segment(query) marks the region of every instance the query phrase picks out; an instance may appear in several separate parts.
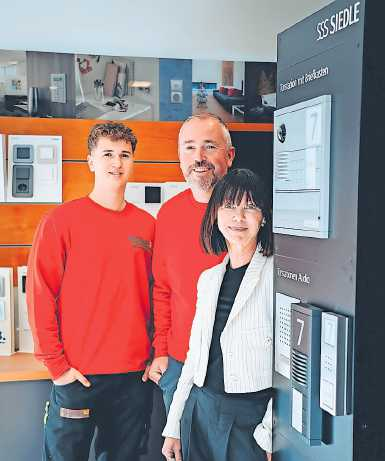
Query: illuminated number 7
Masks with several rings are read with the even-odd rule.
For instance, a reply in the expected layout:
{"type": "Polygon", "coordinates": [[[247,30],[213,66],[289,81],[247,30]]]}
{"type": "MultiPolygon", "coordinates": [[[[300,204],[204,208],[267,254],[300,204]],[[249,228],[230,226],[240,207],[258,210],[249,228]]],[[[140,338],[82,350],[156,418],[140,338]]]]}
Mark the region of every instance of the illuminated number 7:
{"type": "Polygon", "coordinates": [[[301,324],[300,332],[297,344],[298,347],[301,344],[303,332],[304,326],[304,322],[305,324],[304,320],[300,319],[297,318],[297,322],[301,324]]]}
{"type": "Polygon", "coordinates": [[[318,114],[317,112],[313,112],[310,116],[310,118],[314,119],[314,122],[312,134],[312,140],[314,140],[315,133],[317,124],[318,114]]]}

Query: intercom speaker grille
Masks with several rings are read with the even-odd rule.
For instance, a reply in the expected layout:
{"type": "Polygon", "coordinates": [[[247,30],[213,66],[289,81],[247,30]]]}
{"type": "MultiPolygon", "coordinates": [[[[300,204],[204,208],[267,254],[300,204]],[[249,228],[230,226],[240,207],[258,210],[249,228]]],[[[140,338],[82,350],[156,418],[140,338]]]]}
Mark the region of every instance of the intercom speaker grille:
{"type": "Polygon", "coordinates": [[[292,379],[299,384],[304,385],[302,386],[307,386],[308,362],[307,356],[293,349],[291,358],[292,362],[292,379]]]}
{"type": "Polygon", "coordinates": [[[276,155],[275,180],[278,181],[289,181],[289,153],[287,152],[281,152],[277,154],[276,155]]]}
{"type": "Polygon", "coordinates": [[[290,347],[291,341],[291,314],[290,305],[285,306],[281,305],[279,308],[279,333],[278,337],[279,343],[285,346],[290,347]]]}

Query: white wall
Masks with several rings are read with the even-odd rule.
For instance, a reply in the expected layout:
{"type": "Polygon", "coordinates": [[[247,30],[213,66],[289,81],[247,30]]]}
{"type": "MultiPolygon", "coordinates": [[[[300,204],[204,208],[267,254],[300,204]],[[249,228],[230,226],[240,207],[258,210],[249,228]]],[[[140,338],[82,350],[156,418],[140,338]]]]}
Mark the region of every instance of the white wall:
{"type": "Polygon", "coordinates": [[[159,119],[159,63],[158,59],[147,59],[135,58],[135,80],[140,81],[149,81],[152,83],[149,94],[145,91],[135,88],[135,95],[138,99],[152,104],[153,117],[155,120],[159,119]]]}
{"type": "Polygon", "coordinates": [[[234,88],[241,89],[242,87],[242,80],[244,83],[245,73],[245,64],[242,60],[241,62],[238,61],[234,62],[234,63],[233,84],[234,88]]]}
{"type": "Polygon", "coordinates": [[[128,56],[265,61],[276,61],[276,34],[328,4],[330,0],[198,0],[191,1],[175,0],[115,0],[108,2],[104,0],[67,0],[55,3],[48,0],[20,0],[16,2],[8,1],[1,2],[1,14],[0,43],[2,49],[8,49],[105,54],[128,56]]]}
{"type": "MultiPolygon", "coordinates": [[[[192,82],[199,82],[201,81],[211,83],[217,83],[217,85],[222,85],[222,61],[214,60],[210,61],[206,60],[192,60],[192,82]]],[[[245,66],[244,61],[234,61],[233,85],[232,86],[236,88],[241,89],[242,85],[242,80],[244,80],[245,66]]]]}
{"type": "Polygon", "coordinates": [[[212,60],[192,60],[192,82],[201,82],[214,83],[221,84],[221,77],[222,61],[212,60]]]}

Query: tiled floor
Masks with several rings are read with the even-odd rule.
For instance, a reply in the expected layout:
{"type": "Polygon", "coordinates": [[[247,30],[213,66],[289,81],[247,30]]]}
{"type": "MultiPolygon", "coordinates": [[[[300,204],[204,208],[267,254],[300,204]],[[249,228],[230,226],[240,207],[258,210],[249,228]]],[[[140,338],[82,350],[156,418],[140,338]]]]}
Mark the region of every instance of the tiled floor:
{"type": "Polygon", "coordinates": [[[218,115],[225,123],[234,122],[242,122],[241,116],[240,118],[234,117],[222,107],[220,103],[214,98],[212,94],[209,94],[207,98],[207,105],[203,105],[197,106],[196,95],[197,94],[193,93],[193,114],[198,114],[208,112],[218,115]]]}

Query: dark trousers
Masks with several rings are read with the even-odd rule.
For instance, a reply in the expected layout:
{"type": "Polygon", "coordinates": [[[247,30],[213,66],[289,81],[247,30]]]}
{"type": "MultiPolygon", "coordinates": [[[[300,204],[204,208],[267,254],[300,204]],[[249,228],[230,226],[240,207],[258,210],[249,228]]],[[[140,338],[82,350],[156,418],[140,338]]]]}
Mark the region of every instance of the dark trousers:
{"type": "Polygon", "coordinates": [[[163,394],[163,398],[166,410],[166,414],[168,414],[177,385],[183,367],[183,363],[176,360],[169,356],[168,367],[166,371],[159,380],[158,384],[163,394]]]}
{"type": "Polygon", "coordinates": [[[87,388],[77,381],[63,386],[53,385],[50,401],[46,409],[44,436],[43,460],[66,461],[88,461],[90,446],[96,427],[95,452],[97,461],[136,461],[143,451],[147,441],[152,403],[152,387],[149,382],[143,383],[141,379],[143,372],[134,372],[122,374],[98,375],[87,375],[92,387],[87,388]]]}
{"type": "Polygon", "coordinates": [[[236,396],[216,394],[204,387],[193,386],[185,406],[181,421],[181,440],[183,461],[266,461],[267,455],[259,446],[252,435],[256,427],[262,420],[272,393],[270,389],[248,397],[241,398],[236,396]]]}

